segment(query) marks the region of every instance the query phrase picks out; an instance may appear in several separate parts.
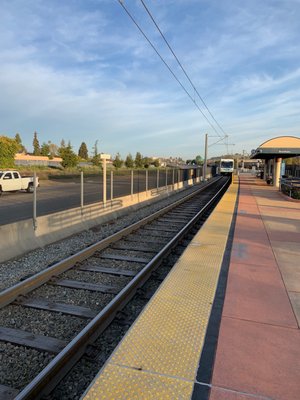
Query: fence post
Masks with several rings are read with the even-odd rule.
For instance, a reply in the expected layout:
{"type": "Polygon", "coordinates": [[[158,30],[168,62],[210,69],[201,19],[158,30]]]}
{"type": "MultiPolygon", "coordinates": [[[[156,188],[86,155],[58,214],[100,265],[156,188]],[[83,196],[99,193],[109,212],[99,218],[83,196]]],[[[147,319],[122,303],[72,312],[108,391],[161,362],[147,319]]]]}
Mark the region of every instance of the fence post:
{"type": "Polygon", "coordinates": [[[106,207],[107,197],[107,184],[106,167],[106,160],[108,160],[112,157],[108,154],[101,153],[100,157],[103,161],[103,205],[104,209],[106,207]]]}
{"type": "Polygon", "coordinates": [[[111,177],[110,181],[111,189],[110,193],[111,191],[110,197],[111,203],[113,199],[113,170],[111,170],[111,175],[110,179],[111,177]]]}
{"type": "Polygon", "coordinates": [[[168,180],[167,177],[168,179],[167,174],[167,166],[166,169],[165,182],[166,190],[168,190],[168,180]]]}
{"type": "Polygon", "coordinates": [[[37,210],[36,206],[37,200],[37,196],[36,175],[36,171],[34,171],[33,186],[34,191],[33,192],[33,226],[35,231],[37,228],[37,210]]]}
{"type": "Polygon", "coordinates": [[[83,171],[81,171],[81,193],[80,191],[81,195],[81,213],[83,213],[84,201],[84,184],[83,175],[83,171]]]}
{"type": "Polygon", "coordinates": [[[156,187],[157,185],[157,191],[159,187],[159,169],[157,169],[157,183],[156,187]]]}
{"type": "Polygon", "coordinates": [[[106,185],[106,160],[104,157],[103,162],[103,206],[105,209],[106,205],[107,198],[106,185]]]}
{"type": "Polygon", "coordinates": [[[175,170],[173,167],[172,172],[172,189],[174,192],[175,178],[175,170]]]}
{"type": "Polygon", "coordinates": [[[131,170],[131,197],[133,197],[133,170],[131,170]]]}
{"type": "Polygon", "coordinates": [[[148,188],[148,169],[146,169],[145,173],[146,171],[146,194],[147,196],[148,188]]]}

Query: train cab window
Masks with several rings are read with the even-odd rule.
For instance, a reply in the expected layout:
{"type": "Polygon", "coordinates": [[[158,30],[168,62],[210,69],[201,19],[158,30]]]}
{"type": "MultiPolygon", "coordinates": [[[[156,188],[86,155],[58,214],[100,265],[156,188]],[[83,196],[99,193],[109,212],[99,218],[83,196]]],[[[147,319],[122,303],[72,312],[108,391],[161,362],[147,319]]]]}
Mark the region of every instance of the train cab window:
{"type": "Polygon", "coordinates": [[[226,168],[232,168],[233,166],[233,161],[221,161],[221,167],[226,168]]]}

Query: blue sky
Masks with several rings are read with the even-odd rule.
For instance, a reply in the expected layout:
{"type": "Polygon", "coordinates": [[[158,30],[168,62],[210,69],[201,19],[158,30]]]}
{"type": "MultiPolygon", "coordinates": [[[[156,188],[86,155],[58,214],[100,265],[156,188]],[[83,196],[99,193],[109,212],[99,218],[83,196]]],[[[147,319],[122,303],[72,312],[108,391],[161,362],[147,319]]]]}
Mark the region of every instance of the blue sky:
{"type": "MultiPolygon", "coordinates": [[[[209,135],[209,156],[227,153],[226,145],[213,145],[218,139],[215,132],[182,89],[126,14],[117,0],[22,0],[0,0],[1,13],[0,26],[0,134],[13,137],[18,131],[28,151],[32,150],[33,131],[37,131],[40,143],[50,140],[58,145],[62,139],[71,142],[76,153],[82,141],[86,141],[90,154],[97,139],[99,151],[114,155],[119,151],[124,158],[130,151],[133,155],[138,151],[146,156],[180,156],[187,159],[204,153],[204,133],[209,135]]],[[[282,135],[300,136],[300,0],[144,0],[209,109],[227,134],[230,152],[250,151],[269,138],[282,135]]],[[[124,4],[137,21],[193,98],[195,94],[146,12],[140,0],[123,0],[124,4]]],[[[200,100],[194,97],[199,106],[205,111],[200,100]]]]}

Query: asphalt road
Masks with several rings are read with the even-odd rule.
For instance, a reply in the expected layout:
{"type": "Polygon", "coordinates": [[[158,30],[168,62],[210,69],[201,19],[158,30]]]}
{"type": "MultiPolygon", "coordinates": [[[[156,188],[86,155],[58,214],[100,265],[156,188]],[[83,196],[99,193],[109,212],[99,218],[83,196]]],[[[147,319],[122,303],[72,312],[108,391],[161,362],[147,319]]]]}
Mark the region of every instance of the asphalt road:
{"type": "MultiPolygon", "coordinates": [[[[72,179],[60,180],[55,181],[40,181],[40,186],[37,190],[37,216],[40,216],[76,207],[80,207],[80,179],[72,179]]],[[[0,225],[6,224],[32,218],[33,214],[33,193],[21,192],[4,192],[0,197],[0,225]]],[[[99,202],[103,200],[103,187],[102,176],[89,178],[84,178],[84,205],[95,203],[99,202]]],[[[131,192],[131,179],[130,175],[116,176],[115,174],[113,182],[113,198],[129,195],[131,192]]],[[[146,187],[146,183],[145,174],[141,173],[134,176],[133,192],[136,193],[144,191],[146,187]]],[[[157,178],[155,173],[149,174],[148,185],[149,190],[157,188],[157,178]]],[[[164,173],[160,173],[159,186],[162,187],[166,185],[166,178],[164,173]]],[[[110,188],[110,177],[108,174],[107,181],[107,200],[110,200],[111,189],[110,188]]],[[[168,179],[169,185],[172,181],[172,177],[169,173],[168,179]]]]}

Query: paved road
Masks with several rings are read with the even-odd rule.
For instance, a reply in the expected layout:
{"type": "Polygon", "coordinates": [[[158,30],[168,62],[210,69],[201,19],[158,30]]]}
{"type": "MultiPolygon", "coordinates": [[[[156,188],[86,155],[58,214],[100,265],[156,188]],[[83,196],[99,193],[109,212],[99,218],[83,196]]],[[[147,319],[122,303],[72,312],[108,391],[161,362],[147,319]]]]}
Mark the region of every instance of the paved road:
{"type": "MultiPolygon", "coordinates": [[[[71,180],[67,179],[65,180],[49,181],[40,181],[41,186],[37,189],[37,216],[40,216],[80,206],[80,179],[71,180]]],[[[32,218],[33,214],[33,194],[22,192],[11,193],[7,192],[0,195],[0,225],[2,225],[26,219],[32,218]]],[[[84,204],[90,204],[102,201],[103,197],[103,189],[102,176],[92,178],[85,178],[84,183],[84,204]]],[[[113,196],[114,198],[131,194],[131,179],[129,174],[125,176],[114,176],[113,189],[113,196]]],[[[134,176],[134,193],[144,191],[146,186],[145,174],[141,173],[134,176]]],[[[156,174],[149,174],[149,179],[148,186],[149,190],[157,187],[156,174]]],[[[159,186],[162,187],[165,185],[165,175],[160,173],[159,186]]],[[[107,182],[107,199],[110,200],[110,180],[108,175],[107,182]]],[[[172,183],[172,177],[168,175],[168,182],[172,183]]]]}

